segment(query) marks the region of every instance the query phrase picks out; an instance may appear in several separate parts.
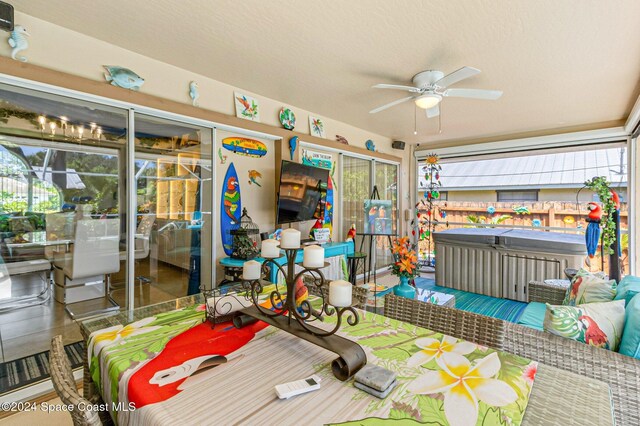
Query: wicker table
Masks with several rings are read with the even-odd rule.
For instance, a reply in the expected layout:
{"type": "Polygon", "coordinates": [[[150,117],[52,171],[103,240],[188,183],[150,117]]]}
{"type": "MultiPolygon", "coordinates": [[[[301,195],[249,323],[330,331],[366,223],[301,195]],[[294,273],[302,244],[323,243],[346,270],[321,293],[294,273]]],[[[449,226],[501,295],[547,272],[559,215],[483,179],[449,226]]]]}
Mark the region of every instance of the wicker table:
{"type": "Polygon", "coordinates": [[[416,295],[416,299],[423,302],[435,304],[452,308],[455,308],[455,295],[428,290],[417,289],[416,295]]]}
{"type": "MultiPolygon", "coordinates": [[[[610,389],[606,383],[545,365],[539,363],[536,378],[522,424],[531,425],[583,425],[588,424],[609,425],[613,423],[610,389]]],[[[123,325],[156,314],[203,302],[202,295],[196,295],[137,309],[132,312],[80,321],[80,327],[85,339],[94,331],[116,325],[123,325]]],[[[92,396],[94,389],[85,358],[85,368],[84,381],[85,397],[92,396]]],[[[251,415],[262,417],[269,415],[258,410],[251,415]]],[[[324,407],[322,401],[318,401],[319,407],[328,412],[329,406],[324,407]]],[[[239,421],[251,422],[248,417],[239,421]]],[[[273,406],[281,406],[274,402],[273,406]]],[[[230,410],[232,404],[227,404],[230,410]]],[[[277,410],[269,412],[277,413],[277,410]]]]}

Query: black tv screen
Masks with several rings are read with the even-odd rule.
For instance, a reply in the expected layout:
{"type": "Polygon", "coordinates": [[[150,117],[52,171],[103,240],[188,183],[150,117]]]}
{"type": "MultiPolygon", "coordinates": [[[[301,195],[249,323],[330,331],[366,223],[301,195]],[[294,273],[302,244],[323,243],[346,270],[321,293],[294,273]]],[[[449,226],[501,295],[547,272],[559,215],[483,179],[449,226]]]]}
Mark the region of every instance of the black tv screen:
{"type": "Polygon", "coordinates": [[[328,184],[329,174],[328,170],[288,161],[282,161],[278,196],[277,219],[278,224],[297,222],[323,218],[328,184]]]}

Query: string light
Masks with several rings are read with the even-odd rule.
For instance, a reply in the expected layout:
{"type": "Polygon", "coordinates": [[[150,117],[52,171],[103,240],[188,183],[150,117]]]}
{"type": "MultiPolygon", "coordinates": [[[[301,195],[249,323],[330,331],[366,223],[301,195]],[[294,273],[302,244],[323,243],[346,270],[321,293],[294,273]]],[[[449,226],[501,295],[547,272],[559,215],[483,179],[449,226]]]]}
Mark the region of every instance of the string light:
{"type": "Polygon", "coordinates": [[[52,136],[55,136],[57,124],[53,121],[52,120],[49,124],[49,125],[51,132],[52,136]]]}
{"type": "Polygon", "coordinates": [[[82,139],[84,131],[84,126],[79,126],[78,129],[78,136],[81,140],[82,139]]]}
{"type": "Polygon", "coordinates": [[[38,117],[38,121],[40,124],[42,128],[42,130],[44,130],[46,121],[46,117],[42,115],[38,117]]]}

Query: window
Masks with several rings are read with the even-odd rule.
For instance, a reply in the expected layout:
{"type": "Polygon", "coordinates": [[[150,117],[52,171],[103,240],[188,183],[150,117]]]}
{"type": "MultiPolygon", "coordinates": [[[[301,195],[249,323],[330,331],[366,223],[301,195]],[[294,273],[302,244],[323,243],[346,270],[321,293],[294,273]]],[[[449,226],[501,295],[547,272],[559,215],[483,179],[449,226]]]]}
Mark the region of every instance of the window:
{"type": "Polygon", "coordinates": [[[529,190],[527,191],[497,191],[497,202],[534,202],[538,201],[538,190],[529,190]]]}
{"type": "Polygon", "coordinates": [[[448,191],[442,191],[439,193],[438,200],[441,201],[448,201],[448,191]]]}

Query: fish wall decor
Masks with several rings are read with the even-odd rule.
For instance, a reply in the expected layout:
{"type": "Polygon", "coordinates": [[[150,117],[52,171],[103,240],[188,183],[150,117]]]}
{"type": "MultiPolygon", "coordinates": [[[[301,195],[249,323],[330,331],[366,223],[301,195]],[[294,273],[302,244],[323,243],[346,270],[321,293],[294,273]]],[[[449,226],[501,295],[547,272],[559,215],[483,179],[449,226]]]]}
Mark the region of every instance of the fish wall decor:
{"type": "Polygon", "coordinates": [[[145,80],[134,72],[129,69],[118,66],[103,65],[107,72],[104,75],[106,81],[115,86],[136,91],[140,89],[143,84],[144,84],[145,80]]]}

